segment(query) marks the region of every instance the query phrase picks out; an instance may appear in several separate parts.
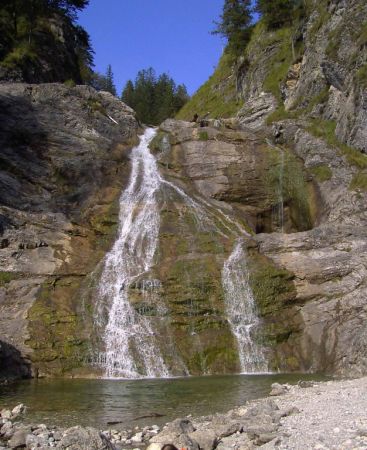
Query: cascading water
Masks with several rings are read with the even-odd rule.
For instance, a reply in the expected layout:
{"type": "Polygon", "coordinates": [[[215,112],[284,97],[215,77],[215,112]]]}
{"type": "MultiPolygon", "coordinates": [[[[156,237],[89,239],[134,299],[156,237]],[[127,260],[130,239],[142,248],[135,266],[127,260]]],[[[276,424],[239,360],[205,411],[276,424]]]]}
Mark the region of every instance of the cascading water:
{"type": "MultiPolygon", "coordinates": [[[[169,373],[160,354],[154,338],[154,334],[148,319],[136,312],[129,301],[129,291],[133,283],[144,274],[148,274],[153,264],[158,241],[159,226],[160,220],[157,196],[161,182],[155,158],[150,152],[148,146],[155,133],[154,129],[148,129],[141,139],[140,144],[132,150],[131,157],[132,169],[129,183],[120,200],[120,226],[118,238],[106,258],[104,268],[101,279],[99,296],[107,306],[108,321],[103,336],[105,351],[99,356],[99,362],[105,369],[107,376],[134,378],[144,375],[150,377],[167,377],[169,373]],[[136,359],[137,352],[139,356],[139,368],[136,359]]],[[[158,281],[149,282],[150,289],[154,289],[158,281]]],[[[102,314],[100,310],[96,318],[98,322],[102,314]]]]}
{"type": "Polygon", "coordinates": [[[194,217],[197,230],[208,231],[226,238],[236,238],[234,250],[225,263],[222,272],[222,282],[228,320],[233,334],[237,340],[241,371],[250,373],[266,371],[266,362],[260,347],[252,341],[251,332],[259,322],[256,312],[255,303],[248,280],[248,272],[241,238],[246,232],[236,221],[204,199],[190,197],[179,187],[161,177],[154,157],[149,150],[149,144],[155,134],[154,129],[147,129],[138,146],[133,149],[131,155],[132,168],[129,183],[120,200],[120,224],[118,237],[111,251],[106,256],[99,289],[99,299],[96,310],[95,320],[99,328],[104,328],[103,339],[105,350],[99,355],[98,362],[108,377],[138,378],[143,376],[150,377],[166,377],[170,375],[162,357],[152,324],[144,311],[137,311],[130,302],[131,290],[138,288],[141,292],[148,309],[151,296],[159,296],[161,282],[150,275],[158,245],[160,221],[160,193],[170,191],[180,198],[194,217]]]}
{"type": "Polygon", "coordinates": [[[238,239],[235,244],[233,251],[225,263],[222,272],[222,281],[225,299],[227,316],[233,333],[237,340],[238,350],[241,367],[241,372],[245,373],[264,372],[268,371],[267,364],[261,347],[254,342],[251,335],[252,330],[259,324],[259,319],[256,312],[255,302],[251,288],[249,284],[249,274],[246,262],[246,256],[243,247],[242,239],[238,239]]]}

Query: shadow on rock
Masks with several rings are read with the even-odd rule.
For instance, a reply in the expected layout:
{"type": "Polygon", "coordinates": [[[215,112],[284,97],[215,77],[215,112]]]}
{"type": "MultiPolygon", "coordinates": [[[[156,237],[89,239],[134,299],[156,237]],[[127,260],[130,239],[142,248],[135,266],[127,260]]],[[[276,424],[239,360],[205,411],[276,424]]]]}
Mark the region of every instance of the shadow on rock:
{"type": "Polygon", "coordinates": [[[3,341],[0,341],[0,383],[2,383],[13,380],[18,379],[22,379],[31,378],[32,375],[30,363],[24,359],[19,350],[12,345],[3,341]]]}

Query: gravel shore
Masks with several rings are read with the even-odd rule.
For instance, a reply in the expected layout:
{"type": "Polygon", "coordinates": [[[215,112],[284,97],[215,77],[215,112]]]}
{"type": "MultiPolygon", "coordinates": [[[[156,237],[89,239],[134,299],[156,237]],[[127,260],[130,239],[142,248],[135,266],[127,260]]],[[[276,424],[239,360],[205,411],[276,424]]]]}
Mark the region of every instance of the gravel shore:
{"type": "Polygon", "coordinates": [[[94,428],[76,426],[68,429],[40,424],[34,426],[24,423],[22,419],[25,409],[23,405],[19,405],[12,410],[0,410],[0,450],[10,448],[15,449],[20,448],[44,450],[50,448],[69,450],[143,450],[160,450],[163,444],[171,443],[180,448],[191,450],[252,450],[258,448],[269,450],[353,450],[367,450],[367,377],[361,379],[321,382],[300,381],[297,386],[273,384],[270,397],[253,401],[225,413],[195,418],[189,416],[169,422],[162,429],[156,425],[132,430],[98,430],[94,428]]]}
{"type": "Polygon", "coordinates": [[[279,408],[283,409],[291,406],[298,408],[299,413],[282,418],[278,432],[280,438],[263,446],[264,449],[290,449],[294,450],[313,449],[323,450],[328,449],[348,450],[350,449],[367,450],[367,377],[358,379],[317,383],[312,387],[304,389],[292,386],[287,393],[276,398],[275,401],[279,408]]]}

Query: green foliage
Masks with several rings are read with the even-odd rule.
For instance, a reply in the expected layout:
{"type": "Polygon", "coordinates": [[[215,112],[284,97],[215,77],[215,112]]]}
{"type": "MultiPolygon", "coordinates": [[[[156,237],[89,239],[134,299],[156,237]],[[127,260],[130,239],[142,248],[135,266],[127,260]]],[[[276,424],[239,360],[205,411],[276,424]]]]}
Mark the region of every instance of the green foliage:
{"type": "Polygon", "coordinates": [[[106,82],[104,89],[105,91],[109,92],[114,95],[118,94],[117,93],[116,88],[114,82],[114,78],[111,65],[108,65],[106,72],[105,78],[106,82]]]}
{"type": "Polygon", "coordinates": [[[359,46],[363,46],[367,45],[367,21],[363,22],[361,29],[359,30],[357,36],[354,36],[357,38],[357,42],[359,46]]]}
{"type": "Polygon", "coordinates": [[[363,87],[367,87],[367,64],[363,64],[358,70],[356,74],[357,81],[359,85],[363,87]]]}
{"type": "Polygon", "coordinates": [[[105,75],[101,74],[97,72],[93,73],[92,77],[89,84],[93,87],[98,91],[103,91],[110,92],[111,94],[116,96],[117,94],[116,88],[114,82],[114,77],[111,65],[108,65],[106,71],[105,75]]]}
{"type": "Polygon", "coordinates": [[[72,88],[76,86],[76,84],[74,80],[70,79],[69,79],[65,81],[64,84],[66,86],[72,88]]]}
{"type": "Polygon", "coordinates": [[[206,131],[203,131],[199,132],[199,140],[203,141],[207,141],[208,139],[208,133],[206,131]]]}
{"type": "Polygon", "coordinates": [[[126,104],[135,110],[140,121],[148,124],[157,125],[166,119],[175,115],[189,99],[185,85],[179,85],[177,86],[175,82],[168,74],[164,73],[157,77],[153,67],[148,69],[139,71],[134,84],[130,79],[123,90],[121,98],[126,104]]]}
{"type": "Polygon", "coordinates": [[[237,99],[235,93],[236,92],[235,79],[232,69],[232,58],[229,52],[225,52],[220,60],[218,65],[214,73],[209,79],[192,97],[179,112],[176,117],[183,120],[192,120],[195,113],[202,117],[204,116],[212,118],[223,118],[230,117],[236,114],[242,106],[243,102],[237,99]]]}
{"type": "Polygon", "coordinates": [[[313,166],[310,170],[311,172],[319,182],[324,182],[330,180],[332,177],[332,172],[330,168],[325,164],[318,164],[320,165],[313,166]]]}
{"type": "Polygon", "coordinates": [[[5,285],[9,283],[13,280],[17,278],[17,274],[12,272],[0,271],[0,287],[4,287],[5,285]]]}
{"type": "Polygon", "coordinates": [[[283,28],[276,31],[272,37],[274,41],[278,46],[278,50],[269,63],[269,70],[264,81],[264,88],[267,92],[271,92],[281,103],[280,84],[284,82],[288,73],[289,69],[293,59],[292,48],[292,30],[289,28],[283,28]]]}
{"type": "Polygon", "coordinates": [[[217,27],[213,34],[219,34],[227,39],[228,43],[227,50],[234,55],[240,55],[249,41],[251,34],[252,28],[251,24],[252,20],[252,15],[251,0],[225,0],[222,13],[220,17],[220,22],[216,23],[217,27]]]}
{"type": "MultiPolygon", "coordinates": [[[[85,8],[90,0],[2,0],[0,8],[0,32],[1,36],[0,51],[0,64],[7,69],[15,69],[20,71],[26,79],[28,73],[36,73],[39,68],[46,63],[51,66],[56,53],[65,42],[55,33],[50,25],[50,20],[60,24],[68,33],[72,35],[75,67],[78,67],[79,73],[75,73],[75,69],[70,67],[70,71],[73,75],[74,81],[86,81],[90,75],[93,61],[92,51],[89,36],[82,27],[76,24],[76,12],[85,8]]],[[[70,49],[67,57],[70,57],[70,49]]],[[[57,81],[65,81],[64,78],[57,81]]]]}
{"type": "Polygon", "coordinates": [[[285,110],[284,104],[282,104],[268,116],[266,120],[266,125],[270,125],[275,122],[284,120],[288,119],[297,118],[298,114],[297,113],[293,111],[289,111],[285,110]]]}
{"type": "Polygon", "coordinates": [[[273,29],[279,28],[285,25],[290,25],[296,16],[303,12],[303,2],[296,0],[257,0],[257,11],[261,14],[264,21],[268,28],[273,29]]]}
{"type": "Polygon", "coordinates": [[[264,175],[264,180],[268,189],[269,197],[280,191],[280,185],[282,188],[281,194],[284,202],[290,204],[291,210],[292,220],[299,231],[312,228],[312,214],[308,188],[307,186],[306,173],[304,172],[302,162],[288,149],[268,147],[269,169],[264,175]]]}
{"type": "Polygon", "coordinates": [[[318,119],[311,120],[311,125],[307,128],[310,133],[317,137],[324,139],[330,147],[335,147],[340,150],[341,154],[345,155],[350,165],[354,165],[360,169],[367,169],[367,155],[363,154],[358,150],[343,143],[338,140],[335,134],[336,125],[336,121],[330,121],[318,119]]]}
{"type": "Polygon", "coordinates": [[[315,39],[315,37],[317,33],[321,28],[328,20],[330,16],[330,14],[324,1],[320,1],[317,8],[316,12],[317,12],[316,18],[312,24],[309,33],[310,36],[315,39]]]}
{"type": "Polygon", "coordinates": [[[355,175],[351,181],[349,188],[351,190],[356,190],[358,189],[367,192],[367,173],[361,171],[355,175]]]}
{"type": "Polygon", "coordinates": [[[107,114],[106,110],[99,100],[97,99],[92,99],[92,98],[87,101],[88,108],[89,107],[92,112],[98,112],[103,115],[106,116],[107,116],[107,114]]]}

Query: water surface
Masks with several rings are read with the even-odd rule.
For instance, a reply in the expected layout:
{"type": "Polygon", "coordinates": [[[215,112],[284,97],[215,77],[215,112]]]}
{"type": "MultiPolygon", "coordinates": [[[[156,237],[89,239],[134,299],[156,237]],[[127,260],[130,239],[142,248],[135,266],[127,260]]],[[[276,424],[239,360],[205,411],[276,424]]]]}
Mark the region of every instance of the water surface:
{"type": "Polygon", "coordinates": [[[246,401],[268,395],[272,382],[296,383],[300,380],[320,380],[326,378],[315,375],[293,374],[289,375],[244,375],[208,376],[168,379],[116,380],[86,380],[46,379],[23,381],[13,385],[0,387],[0,407],[12,407],[19,403],[24,403],[28,408],[26,420],[35,423],[43,423],[60,426],[72,426],[78,424],[85,426],[93,426],[103,429],[107,427],[108,422],[123,422],[113,428],[125,428],[140,425],[163,424],[176,418],[191,414],[195,416],[212,414],[216,412],[224,412],[236,406],[243,405],[246,401]],[[158,418],[154,417],[140,418],[154,413],[164,415],[158,418]]]}

